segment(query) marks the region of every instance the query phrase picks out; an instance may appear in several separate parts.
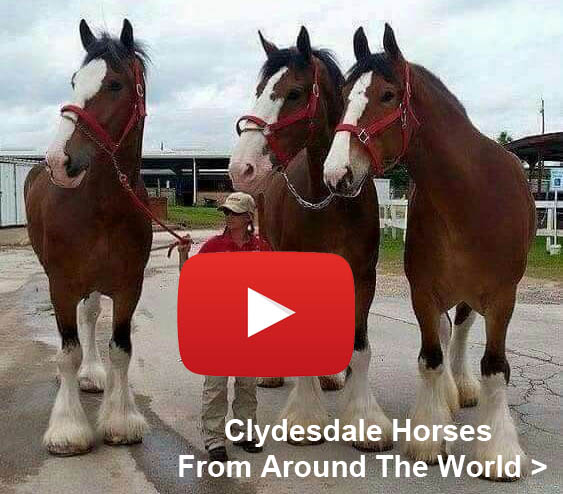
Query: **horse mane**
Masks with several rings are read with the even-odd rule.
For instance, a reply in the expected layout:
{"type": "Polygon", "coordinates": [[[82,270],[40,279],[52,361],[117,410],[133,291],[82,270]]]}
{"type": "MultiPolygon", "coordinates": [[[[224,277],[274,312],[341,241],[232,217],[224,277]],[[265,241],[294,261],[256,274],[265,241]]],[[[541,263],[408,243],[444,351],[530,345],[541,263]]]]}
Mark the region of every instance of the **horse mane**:
{"type": "Polygon", "coordinates": [[[126,47],[118,38],[111,36],[108,32],[102,31],[93,43],[88,46],[87,53],[81,65],[84,66],[93,60],[102,58],[111,65],[114,70],[121,71],[127,67],[127,60],[133,56],[137,56],[141,64],[143,75],[145,74],[147,65],[151,60],[147,53],[146,48],[142,43],[136,40],[132,49],[126,47]]]}
{"type": "MultiPolygon", "coordinates": [[[[382,77],[389,83],[398,83],[393,71],[392,63],[385,52],[375,53],[356,62],[347,73],[346,78],[346,84],[353,83],[364,73],[371,71],[382,77]]],[[[467,112],[459,100],[446,86],[439,78],[423,66],[416,64],[409,65],[416,70],[417,74],[423,77],[427,83],[431,85],[446,98],[467,117],[467,112]]]]}
{"type": "MultiPolygon", "coordinates": [[[[283,67],[302,69],[306,68],[309,62],[296,48],[278,49],[268,57],[261,70],[260,75],[261,79],[270,77],[277,72],[283,67]]],[[[313,49],[312,54],[322,62],[326,67],[330,78],[335,87],[335,91],[340,91],[344,85],[345,79],[333,52],[327,49],[313,49]]]]}

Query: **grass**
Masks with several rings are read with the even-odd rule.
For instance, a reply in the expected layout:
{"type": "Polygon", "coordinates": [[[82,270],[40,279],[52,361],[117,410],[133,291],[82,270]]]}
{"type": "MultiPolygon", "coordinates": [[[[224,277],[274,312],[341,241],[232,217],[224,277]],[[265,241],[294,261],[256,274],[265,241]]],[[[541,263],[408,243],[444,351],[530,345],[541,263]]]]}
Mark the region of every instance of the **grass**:
{"type": "MultiPolygon", "coordinates": [[[[546,251],[545,246],[546,241],[544,237],[536,237],[528,256],[528,263],[525,275],[529,277],[563,282],[563,254],[556,256],[552,256],[546,251]]],[[[380,252],[378,267],[382,272],[392,274],[399,274],[403,273],[403,260],[404,246],[402,238],[393,239],[390,235],[382,235],[381,239],[380,252]]],[[[558,242],[563,242],[563,239],[558,242]]]]}
{"type": "MultiPolygon", "coordinates": [[[[526,276],[563,282],[563,254],[551,257],[545,249],[545,237],[536,237],[529,254],[526,276]]],[[[214,208],[200,207],[170,206],[168,210],[170,222],[180,224],[190,229],[218,229],[223,227],[224,223],[223,213],[214,208]]],[[[381,241],[378,267],[383,273],[394,274],[403,274],[403,260],[404,246],[401,233],[396,240],[389,235],[381,235],[381,241]]],[[[558,242],[563,244],[563,238],[558,242]]]]}
{"type": "MultiPolygon", "coordinates": [[[[563,253],[556,256],[552,256],[547,252],[545,247],[546,243],[545,237],[536,237],[535,241],[528,256],[528,265],[526,275],[535,278],[547,279],[561,282],[563,279],[563,253]]],[[[563,239],[558,239],[559,244],[563,243],[563,239]]]]}
{"type": "Polygon", "coordinates": [[[168,211],[168,218],[171,223],[176,223],[186,227],[189,229],[212,229],[221,228],[224,224],[224,217],[223,213],[215,208],[209,207],[196,207],[174,206],[169,206],[168,211]]]}

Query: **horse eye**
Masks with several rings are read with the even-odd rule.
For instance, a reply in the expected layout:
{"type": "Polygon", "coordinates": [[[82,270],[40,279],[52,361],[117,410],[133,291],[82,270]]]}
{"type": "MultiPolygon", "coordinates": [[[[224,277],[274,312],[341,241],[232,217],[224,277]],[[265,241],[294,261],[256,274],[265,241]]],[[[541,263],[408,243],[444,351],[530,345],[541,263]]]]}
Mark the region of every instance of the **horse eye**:
{"type": "Polygon", "coordinates": [[[291,90],[288,94],[287,96],[287,100],[297,100],[300,96],[301,95],[300,91],[296,90],[291,90]]]}
{"type": "Polygon", "coordinates": [[[110,81],[110,83],[108,85],[109,90],[112,91],[117,91],[121,90],[123,86],[122,85],[120,82],[113,80],[115,81],[110,81]]]}
{"type": "Polygon", "coordinates": [[[394,93],[390,91],[386,91],[382,97],[381,98],[381,102],[387,102],[391,101],[394,97],[395,95],[394,93]]]}

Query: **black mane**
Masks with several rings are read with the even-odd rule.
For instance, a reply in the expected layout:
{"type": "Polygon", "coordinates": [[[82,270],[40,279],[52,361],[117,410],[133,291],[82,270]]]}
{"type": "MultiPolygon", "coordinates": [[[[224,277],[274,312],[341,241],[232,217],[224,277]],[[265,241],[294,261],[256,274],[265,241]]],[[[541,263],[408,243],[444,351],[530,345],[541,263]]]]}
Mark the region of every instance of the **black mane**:
{"type": "MultiPolygon", "coordinates": [[[[282,68],[287,66],[291,69],[305,69],[309,63],[304,56],[295,48],[278,49],[270,55],[260,71],[261,78],[268,78],[277,72],[282,68]]],[[[323,62],[327,69],[331,80],[338,91],[343,87],[345,81],[343,73],[339,67],[334,54],[330,50],[324,49],[312,49],[313,55],[323,62]]]]}
{"type": "MultiPolygon", "coordinates": [[[[356,62],[347,73],[346,78],[346,84],[353,83],[365,72],[373,71],[390,83],[398,83],[392,69],[392,63],[386,53],[381,53],[375,53],[356,62]]],[[[417,64],[410,64],[410,65],[432,85],[440,91],[466,114],[466,110],[457,98],[445,85],[439,78],[427,69],[417,64]]]]}
{"type": "Polygon", "coordinates": [[[133,48],[131,49],[127,47],[117,38],[113,37],[107,32],[102,32],[93,43],[88,46],[87,53],[81,65],[84,66],[94,59],[103,59],[110,64],[113,69],[117,71],[123,70],[127,65],[127,60],[136,55],[140,61],[143,72],[146,73],[146,66],[150,59],[143,44],[135,40],[133,48]]]}

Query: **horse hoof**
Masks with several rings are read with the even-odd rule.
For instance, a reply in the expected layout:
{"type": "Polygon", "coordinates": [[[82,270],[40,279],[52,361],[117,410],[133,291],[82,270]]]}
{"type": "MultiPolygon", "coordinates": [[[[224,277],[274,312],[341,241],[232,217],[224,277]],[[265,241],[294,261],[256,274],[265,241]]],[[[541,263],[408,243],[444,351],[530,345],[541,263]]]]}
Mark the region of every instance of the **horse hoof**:
{"type": "Polygon", "coordinates": [[[325,441],[324,437],[316,441],[312,441],[304,438],[304,439],[300,441],[296,441],[288,437],[287,442],[292,445],[295,446],[314,446],[323,444],[325,441]]]}
{"type": "Polygon", "coordinates": [[[459,394],[459,403],[462,408],[467,408],[476,406],[478,404],[480,391],[480,386],[478,382],[467,382],[461,384],[457,382],[457,386],[459,394]]]}
{"type": "Polygon", "coordinates": [[[284,378],[282,377],[267,378],[265,377],[258,377],[257,380],[257,385],[258,387],[269,388],[273,388],[282,387],[284,384],[284,378]]]}
{"type": "Polygon", "coordinates": [[[104,443],[111,446],[119,446],[132,445],[142,443],[143,437],[137,437],[129,438],[122,436],[105,436],[104,439],[104,443]]]}
{"type": "Polygon", "coordinates": [[[88,378],[80,378],[79,381],[79,386],[81,391],[89,393],[102,393],[104,390],[104,388],[97,385],[95,382],[88,378]]]}
{"type": "Polygon", "coordinates": [[[80,455],[88,453],[93,449],[92,445],[84,446],[86,447],[69,444],[65,445],[55,444],[50,444],[46,446],[49,453],[55,456],[62,457],[67,457],[80,455]]]}
{"type": "Polygon", "coordinates": [[[354,441],[352,444],[354,448],[360,451],[365,452],[382,452],[391,450],[394,446],[392,441],[354,441]]]}
{"type": "Polygon", "coordinates": [[[335,391],[343,389],[345,384],[345,373],[341,373],[337,374],[324,376],[319,376],[319,380],[322,391],[335,391]]]}

